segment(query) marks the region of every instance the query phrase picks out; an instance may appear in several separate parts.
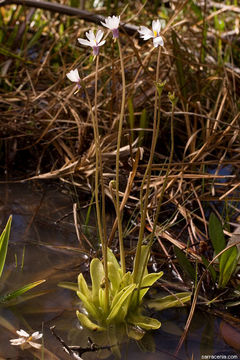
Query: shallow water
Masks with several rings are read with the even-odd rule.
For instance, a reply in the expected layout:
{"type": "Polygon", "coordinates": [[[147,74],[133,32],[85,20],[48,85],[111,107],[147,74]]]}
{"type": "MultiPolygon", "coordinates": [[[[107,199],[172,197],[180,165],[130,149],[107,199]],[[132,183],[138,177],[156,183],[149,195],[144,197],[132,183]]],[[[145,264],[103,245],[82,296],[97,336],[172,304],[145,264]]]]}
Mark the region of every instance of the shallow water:
{"type": "MultiPolygon", "coordinates": [[[[76,282],[77,274],[88,269],[88,257],[80,252],[80,247],[73,224],[72,203],[70,196],[61,192],[59,187],[54,185],[36,184],[15,184],[0,186],[0,214],[1,230],[9,215],[14,215],[6,264],[0,284],[0,293],[4,294],[28,283],[38,280],[45,279],[45,283],[28,292],[28,295],[40,295],[18,304],[0,308],[0,359],[66,359],[71,358],[62,349],[61,345],[49,330],[50,326],[55,325],[57,334],[61,336],[68,345],[87,346],[87,332],[80,329],[75,313],[79,306],[79,302],[75,293],[57,286],[60,281],[71,281],[76,282]],[[15,331],[22,328],[29,332],[38,330],[44,332],[44,346],[46,350],[44,356],[33,350],[22,351],[17,347],[11,346],[9,342],[10,338],[16,338],[15,331]]],[[[152,315],[162,321],[162,326],[159,330],[147,335],[140,345],[131,340],[122,347],[122,359],[146,359],[150,360],[163,359],[205,359],[212,354],[212,359],[238,359],[237,353],[223,341],[219,331],[221,320],[209,315],[208,313],[199,311],[195,314],[190,331],[184,344],[176,358],[174,353],[180,339],[188,314],[188,309],[171,309],[152,315]]],[[[98,353],[86,353],[81,356],[85,359],[96,359],[110,354],[102,351],[98,353]]],[[[93,235],[93,241],[95,230],[93,224],[88,228],[93,235]]],[[[110,355],[109,360],[114,357],[110,355]]]]}

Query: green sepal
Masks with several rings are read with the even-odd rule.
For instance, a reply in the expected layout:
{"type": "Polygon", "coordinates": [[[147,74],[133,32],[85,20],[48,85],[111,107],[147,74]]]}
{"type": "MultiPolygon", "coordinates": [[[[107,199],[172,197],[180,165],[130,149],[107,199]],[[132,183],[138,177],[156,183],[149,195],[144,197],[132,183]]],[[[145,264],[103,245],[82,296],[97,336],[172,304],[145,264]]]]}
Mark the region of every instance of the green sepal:
{"type": "Polygon", "coordinates": [[[99,332],[106,331],[106,329],[102,327],[97,324],[93,323],[88,317],[88,316],[82,313],[77,310],[76,313],[77,316],[79,321],[83,327],[95,332],[99,332]]]}

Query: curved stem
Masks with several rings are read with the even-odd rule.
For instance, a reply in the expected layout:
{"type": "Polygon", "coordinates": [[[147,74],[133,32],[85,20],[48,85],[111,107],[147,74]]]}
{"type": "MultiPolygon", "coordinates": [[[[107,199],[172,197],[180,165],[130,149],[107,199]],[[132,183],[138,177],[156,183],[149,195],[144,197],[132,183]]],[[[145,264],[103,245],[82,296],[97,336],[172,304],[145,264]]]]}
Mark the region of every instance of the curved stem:
{"type": "Polygon", "coordinates": [[[122,96],[121,109],[119,121],[118,134],[117,142],[116,161],[116,212],[118,223],[118,234],[119,238],[120,254],[120,258],[123,275],[126,271],[125,260],[125,256],[123,240],[122,223],[122,218],[120,209],[119,190],[119,165],[120,151],[122,132],[123,120],[124,116],[125,104],[125,92],[126,88],[125,77],[124,68],[123,57],[120,42],[118,38],[118,46],[119,50],[121,67],[122,79],[122,96]]]}

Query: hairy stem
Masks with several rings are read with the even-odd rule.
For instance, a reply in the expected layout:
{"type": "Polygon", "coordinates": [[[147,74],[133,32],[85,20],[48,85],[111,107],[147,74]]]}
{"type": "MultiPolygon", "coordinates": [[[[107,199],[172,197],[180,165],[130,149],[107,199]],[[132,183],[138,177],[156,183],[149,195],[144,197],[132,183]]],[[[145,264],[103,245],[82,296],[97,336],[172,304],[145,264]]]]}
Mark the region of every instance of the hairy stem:
{"type": "Polygon", "coordinates": [[[169,174],[172,161],[173,157],[174,149],[174,122],[174,111],[176,103],[175,99],[174,101],[172,101],[171,123],[170,127],[171,129],[171,147],[170,151],[169,160],[165,177],[161,191],[159,196],[158,203],[156,211],[154,220],[153,225],[152,231],[150,239],[150,244],[154,243],[153,242],[155,232],[157,224],[158,219],[158,215],[159,215],[162,203],[164,193],[167,185],[168,179],[169,174]]]}
{"type": "Polygon", "coordinates": [[[125,90],[126,86],[125,79],[124,67],[123,58],[120,42],[118,38],[118,46],[119,50],[121,67],[122,81],[122,94],[121,109],[119,121],[118,134],[117,142],[116,161],[116,214],[118,222],[118,234],[119,238],[120,254],[121,268],[122,266],[123,275],[126,271],[125,260],[125,254],[123,240],[122,222],[122,218],[120,209],[119,188],[119,165],[120,151],[122,132],[123,120],[124,116],[125,104],[125,90]]]}
{"type": "Polygon", "coordinates": [[[94,106],[95,110],[94,117],[94,135],[96,147],[96,160],[95,183],[95,199],[96,203],[97,219],[99,231],[100,240],[101,240],[103,259],[103,263],[105,276],[105,304],[106,308],[105,311],[107,311],[109,304],[109,284],[108,279],[107,256],[107,239],[106,228],[105,205],[105,197],[103,175],[102,155],[101,152],[100,141],[98,125],[97,106],[97,92],[98,76],[99,60],[99,56],[97,56],[96,59],[95,85],[95,95],[94,106]],[[99,176],[100,174],[100,178],[102,201],[102,214],[100,211],[99,200],[98,196],[99,176]]]}
{"type": "Polygon", "coordinates": [[[154,153],[158,136],[160,121],[160,109],[158,110],[158,99],[159,97],[157,85],[159,77],[159,70],[161,53],[161,49],[159,46],[158,53],[156,75],[155,103],[154,106],[153,130],[152,140],[150,154],[148,162],[142,182],[140,190],[140,212],[141,220],[138,240],[135,258],[135,262],[133,274],[133,281],[135,281],[139,270],[139,266],[141,255],[141,248],[143,241],[147,210],[150,187],[151,171],[154,153]],[[146,181],[145,200],[144,197],[144,187],[146,181]],[[159,114],[159,116],[156,115],[159,114]]]}

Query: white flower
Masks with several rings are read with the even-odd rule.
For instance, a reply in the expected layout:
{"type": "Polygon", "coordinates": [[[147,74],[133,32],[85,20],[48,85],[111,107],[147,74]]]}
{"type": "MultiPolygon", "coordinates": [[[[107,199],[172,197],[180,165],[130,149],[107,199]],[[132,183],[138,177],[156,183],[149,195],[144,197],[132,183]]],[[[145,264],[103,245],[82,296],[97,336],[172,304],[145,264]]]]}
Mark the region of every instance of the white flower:
{"type": "Polygon", "coordinates": [[[111,30],[113,34],[113,38],[115,39],[119,37],[119,30],[118,30],[120,22],[120,16],[111,16],[113,17],[108,16],[105,20],[105,24],[104,22],[101,22],[101,24],[111,30]]]}
{"type": "Polygon", "coordinates": [[[95,36],[93,30],[88,31],[90,32],[86,32],[86,37],[89,39],[87,40],[80,38],[78,38],[79,43],[85,46],[89,46],[92,47],[93,51],[93,53],[95,56],[99,54],[99,47],[105,44],[105,40],[101,40],[104,34],[105,33],[101,30],[98,30],[95,36]]]}
{"type": "Polygon", "coordinates": [[[73,69],[75,70],[72,70],[68,73],[66,75],[69,80],[76,83],[79,89],[81,88],[80,83],[81,80],[78,72],[78,69],[73,69]]]}
{"type": "Polygon", "coordinates": [[[41,348],[41,344],[35,342],[36,340],[41,339],[43,334],[38,332],[38,331],[33,333],[32,335],[29,334],[25,331],[21,329],[15,332],[19,335],[19,338],[10,340],[11,345],[17,346],[21,346],[23,348],[31,347],[31,346],[37,349],[39,349],[41,348]]]}
{"type": "Polygon", "coordinates": [[[142,40],[147,40],[151,38],[153,38],[153,43],[154,47],[163,46],[164,44],[163,39],[160,35],[161,27],[162,29],[165,25],[165,21],[163,20],[153,20],[152,23],[152,30],[151,30],[144,26],[140,26],[139,30],[137,31],[140,33],[140,37],[144,39],[142,40]]]}

